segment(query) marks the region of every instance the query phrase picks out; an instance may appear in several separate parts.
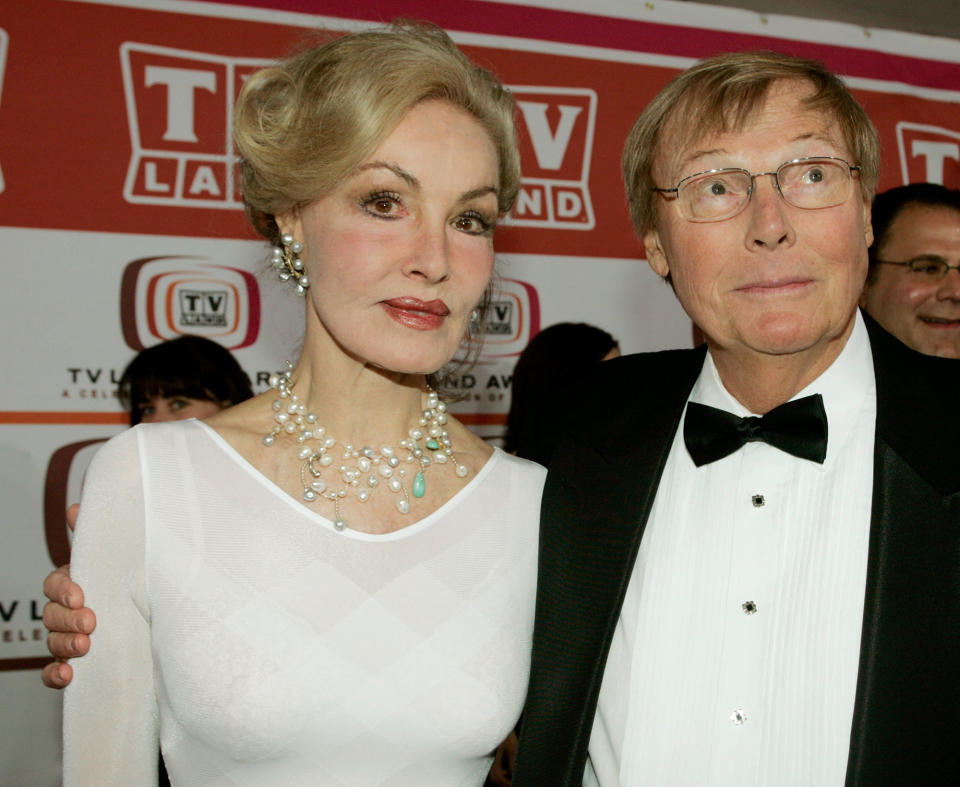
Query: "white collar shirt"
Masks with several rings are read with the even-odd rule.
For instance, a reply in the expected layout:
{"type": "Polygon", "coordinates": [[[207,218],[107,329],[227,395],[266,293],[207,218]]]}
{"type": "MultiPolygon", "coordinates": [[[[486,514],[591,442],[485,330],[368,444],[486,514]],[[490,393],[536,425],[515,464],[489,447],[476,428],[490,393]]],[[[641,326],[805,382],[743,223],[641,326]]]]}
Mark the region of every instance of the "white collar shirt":
{"type": "MultiPolygon", "coordinates": [[[[828,448],[823,465],[797,458],[764,443],[752,442],[729,456],[698,468],[693,464],[683,441],[682,420],[669,455],[632,574],[606,666],[590,743],[585,785],[717,787],[840,785],[844,782],[858,670],[870,523],[876,396],[870,341],[860,314],[838,360],[794,398],[821,393],[828,419],[828,448]]],[[[709,353],[689,399],[743,416],[751,414],[724,389],[709,353]]]]}

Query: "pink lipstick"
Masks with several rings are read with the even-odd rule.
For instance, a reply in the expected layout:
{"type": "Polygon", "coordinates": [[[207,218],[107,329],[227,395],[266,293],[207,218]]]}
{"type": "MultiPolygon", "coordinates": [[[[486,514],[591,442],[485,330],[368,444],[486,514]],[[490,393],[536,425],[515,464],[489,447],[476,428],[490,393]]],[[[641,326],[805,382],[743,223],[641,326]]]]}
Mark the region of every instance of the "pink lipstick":
{"type": "Polygon", "coordinates": [[[404,296],[382,301],[381,304],[388,315],[400,324],[413,329],[426,331],[435,330],[441,327],[446,317],[450,314],[450,310],[442,300],[434,300],[427,302],[411,297],[404,296]]]}

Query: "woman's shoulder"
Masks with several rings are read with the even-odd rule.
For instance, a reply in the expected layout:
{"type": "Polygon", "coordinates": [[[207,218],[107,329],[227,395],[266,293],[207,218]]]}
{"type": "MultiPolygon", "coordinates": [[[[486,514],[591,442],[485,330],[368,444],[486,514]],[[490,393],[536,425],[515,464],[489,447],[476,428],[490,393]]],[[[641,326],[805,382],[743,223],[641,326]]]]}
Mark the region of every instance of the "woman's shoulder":
{"type": "Polygon", "coordinates": [[[534,461],[511,454],[499,448],[495,448],[494,457],[505,464],[511,471],[522,476],[541,480],[545,478],[547,470],[544,466],[534,461]]]}
{"type": "Polygon", "coordinates": [[[544,467],[532,461],[515,456],[496,446],[485,468],[489,473],[486,481],[497,490],[503,500],[519,494],[519,499],[528,499],[539,500],[545,480],[547,471],[544,467]]]}
{"type": "Polygon", "coordinates": [[[183,439],[188,439],[202,428],[199,422],[194,419],[163,423],[139,424],[112,437],[101,446],[91,461],[89,472],[95,475],[106,473],[119,478],[138,475],[143,460],[146,455],[164,446],[176,445],[183,439]]]}

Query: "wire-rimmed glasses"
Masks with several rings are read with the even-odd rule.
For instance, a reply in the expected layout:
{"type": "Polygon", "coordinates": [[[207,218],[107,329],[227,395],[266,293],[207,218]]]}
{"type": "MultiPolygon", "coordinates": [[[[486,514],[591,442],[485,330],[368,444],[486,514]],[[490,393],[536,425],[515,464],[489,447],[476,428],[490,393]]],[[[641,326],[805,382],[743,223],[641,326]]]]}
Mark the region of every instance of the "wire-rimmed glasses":
{"type": "Polygon", "coordinates": [[[950,265],[945,258],[936,255],[922,255],[906,261],[875,260],[879,264],[903,266],[907,266],[911,272],[932,280],[943,279],[951,269],[960,271],[960,265],[950,265]]]}
{"type": "Polygon", "coordinates": [[[676,195],[680,210],[685,219],[694,222],[708,222],[721,221],[739,215],[750,201],[756,178],[767,175],[773,176],[779,193],[788,204],[805,209],[814,209],[831,207],[845,202],[850,196],[854,173],[860,171],[860,167],[837,157],[809,157],[795,159],[782,163],[775,171],[756,173],[740,168],[720,168],[697,173],[684,178],[672,189],[653,188],[657,192],[676,195]]]}

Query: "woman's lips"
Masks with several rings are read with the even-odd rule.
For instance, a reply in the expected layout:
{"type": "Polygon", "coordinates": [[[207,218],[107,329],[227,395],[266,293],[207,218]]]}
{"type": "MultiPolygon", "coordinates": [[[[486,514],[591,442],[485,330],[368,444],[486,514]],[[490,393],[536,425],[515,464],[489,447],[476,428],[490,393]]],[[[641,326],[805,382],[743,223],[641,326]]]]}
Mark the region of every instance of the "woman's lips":
{"type": "Polygon", "coordinates": [[[441,327],[446,317],[450,314],[450,310],[442,300],[434,300],[426,302],[410,297],[399,297],[380,302],[384,309],[389,316],[403,326],[419,330],[435,330],[441,327]]]}

